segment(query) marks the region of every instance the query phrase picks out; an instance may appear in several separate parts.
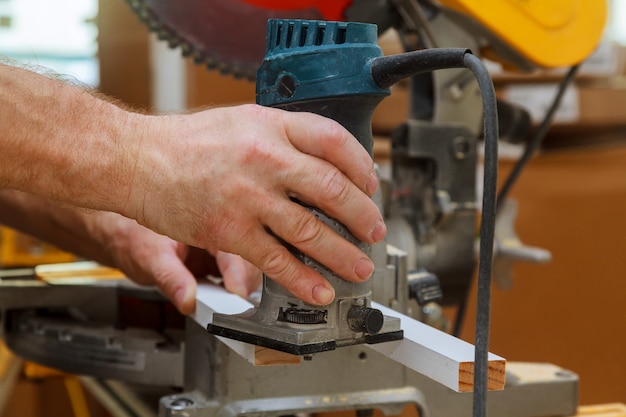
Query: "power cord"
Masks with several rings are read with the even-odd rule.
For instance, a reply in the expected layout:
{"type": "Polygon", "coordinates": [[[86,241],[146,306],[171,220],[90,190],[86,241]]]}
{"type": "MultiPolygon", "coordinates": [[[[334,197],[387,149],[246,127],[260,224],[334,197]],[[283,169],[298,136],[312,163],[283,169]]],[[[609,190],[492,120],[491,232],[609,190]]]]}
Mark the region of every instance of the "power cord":
{"type": "Polygon", "coordinates": [[[466,66],[472,71],[476,78],[481,92],[483,108],[485,151],[484,184],[482,214],[480,233],[480,251],[478,271],[478,288],[476,318],[475,347],[475,363],[473,417],[483,417],[487,415],[488,367],[488,351],[490,331],[491,291],[493,248],[495,230],[497,174],[498,166],[498,127],[497,104],[494,86],[487,70],[480,60],[473,55],[467,54],[464,59],[466,66]]]}
{"type": "Polygon", "coordinates": [[[497,105],[494,86],[490,76],[482,61],[466,49],[443,48],[413,51],[403,54],[373,59],[371,67],[372,77],[379,87],[386,88],[407,77],[435,70],[449,68],[468,68],[476,78],[481,92],[483,111],[485,149],[484,172],[484,185],[480,234],[480,250],[478,272],[477,315],[476,319],[473,417],[486,417],[488,382],[488,351],[490,326],[491,284],[494,236],[495,232],[498,156],[498,128],[497,105]]]}

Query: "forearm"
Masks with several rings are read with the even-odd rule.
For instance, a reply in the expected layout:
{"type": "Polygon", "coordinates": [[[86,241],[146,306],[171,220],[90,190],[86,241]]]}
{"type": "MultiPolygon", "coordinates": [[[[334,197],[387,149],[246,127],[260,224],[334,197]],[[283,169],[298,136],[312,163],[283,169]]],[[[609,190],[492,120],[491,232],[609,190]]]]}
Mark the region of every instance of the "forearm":
{"type": "Polygon", "coordinates": [[[3,189],[0,193],[0,218],[3,224],[40,239],[79,256],[111,266],[116,266],[112,254],[108,249],[106,243],[106,238],[101,231],[96,230],[98,225],[99,217],[109,215],[105,213],[59,206],[45,199],[21,192],[3,189]]]}
{"type": "Polygon", "coordinates": [[[132,179],[139,150],[141,135],[129,136],[126,132],[142,132],[143,116],[130,113],[79,88],[23,69],[0,65],[0,146],[3,156],[3,162],[0,166],[0,188],[21,190],[62,202],[78,206],[118,212],[123,212],[132,186],[132,179]]]}
{"type": "MultiPolygon", "coordinates": [[[[129,219],[115,213],[95,211],[59,206],[39,197],[13,190],[2,190],[0,194],[0,218],[4,224],[41,239],[88,259],[121,269],[128,277],[141,284],[158,286],[180,311],[187,314],[193,311],[195,303],[195,280],[183,263],[188,253],[187,248],[164,236],[156,234],[129,219]]],[[[247,283],[255,284],[254,275],[239,277],[236,270],[246,266],[241,261],[225,263],[225,268],[235,269],[230,274],[230,287],[236,289],[245,288],[239,292],[248,295],[247,283]]],[[[202,258],[190,256],[196,268],[201,268],[208,264],[202,258]]],[[[200,276],[208,272],[203,270],[196,270],[200,276]]],[[[204,253],[205,259],[209,255],[204,253]]]]}

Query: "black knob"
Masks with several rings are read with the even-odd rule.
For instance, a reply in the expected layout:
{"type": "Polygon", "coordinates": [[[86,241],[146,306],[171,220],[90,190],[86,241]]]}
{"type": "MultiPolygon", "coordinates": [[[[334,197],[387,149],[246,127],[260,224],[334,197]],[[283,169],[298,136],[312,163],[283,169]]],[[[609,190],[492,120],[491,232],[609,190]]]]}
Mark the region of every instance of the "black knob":
{"type": "Polygon", "coordinates": [[[351,308],[348,314],[348,324],[351,329],[355,331],[364,332],[368,334],[377,334],[382,329],[384,318],[382,311],[368,307],[356,306],[351,308]]]}
{"type": "Polygon", "coordinates": [[[434,274],[423,269],[418,269],[409,273],[408,282],[410,298],[414,298],[421,307],[431,302],[440,302],[443,296],[442,291],[438,277],[434,274]]]}

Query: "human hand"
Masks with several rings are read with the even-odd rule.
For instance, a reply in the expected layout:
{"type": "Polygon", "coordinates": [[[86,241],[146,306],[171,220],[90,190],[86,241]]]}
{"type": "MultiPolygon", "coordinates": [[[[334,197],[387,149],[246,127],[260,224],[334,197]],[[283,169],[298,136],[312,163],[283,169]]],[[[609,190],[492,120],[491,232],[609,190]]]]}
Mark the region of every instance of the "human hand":
{"type": "Polygon", "coordinates": [[[334,289],[323,277],[297,260],[274,236],[279,237],[349,281],[360,282],[370,278],[375,266],[364,253],[334,232],[303,207],[289,199],[293,198],[320,209],[343,224],[360,240],[372,244],[382,240],[387,232],[380,212],[371,199],[378,186],[372,159],[355,138],[336,122],[310,113],[293,113],[252,105],[214,109],[188,115],[146,116],[147,124],[142,137],[124,215],[137,219],[139,223],[182,242],[216,253],[222,251],[241,255],[296,296],[311,304],[326,305],[334,299],[334,289]]]}
{"type": "Polygon", "coordinates": [[[225,288],[229,291],[246,298],[261,284],[261,272],[242,258],[236,255],[219,251],[214,256],[203,250],[188,246],[156,233],[140,225],[135,221],[116,214],[103,212],[91,214],[90,232],[100,240],[106,248],[110,263],[121,270],[132,280],[143,285],[156,285],[182,314],[191,314],[195,308],[196,278],[209,275],[222,276],[225,288]]]}
{"type": "MultiPolygon", "coordinates": [[[[277,236],[348,280],[358,282],[368,279],[374,268],[370,259],[355,246],[340,237],[292,198],[318,208],[345,225],[361,242],[372,243],[381,241],[387,232],[380,212],[370,198],[379,186],[371,158],[359,143],[340,125],[321,116],[305,113],[293,113],[253,105],[209,110],[187,115],[148,116],[130,112],[79,88],[24,70],[0,65],[0,123],[7,134],[1,135],[4,163],[0,165],[0,184],[7,189],[17,190],[76,207],[119,213],[177,241],[216,253],[220,251],[241,255],[295,295],[308,303],[322,305],[331,303],[335,290],[321,275],[301,263],[278,241],[277,236]]],[[[182,249],[169,242],[170,254],[182,258],[182,249]]]]}

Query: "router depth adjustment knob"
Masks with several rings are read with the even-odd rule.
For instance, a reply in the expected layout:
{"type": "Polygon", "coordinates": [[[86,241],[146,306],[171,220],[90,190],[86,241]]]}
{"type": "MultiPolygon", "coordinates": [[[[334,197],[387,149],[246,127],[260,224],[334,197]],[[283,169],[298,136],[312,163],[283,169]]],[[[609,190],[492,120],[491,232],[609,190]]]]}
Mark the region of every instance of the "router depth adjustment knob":
{"type": "Polygon", "coordinates": [[[384,320],[384,317],[381,311],[373,308],[361,306],[353,306],[348,313],[348,325],[353,331],[364,332],[368,334],[377,334],[382,328],[384,320]]]}
{"type": "Polygon", "coordinates": [[[326,323],[326,316],[327,312],[323,310],[314,310],[293,308],[289,308],[283,312],[283,319],[288,322],[300,324],[317,324],[326,323]]]}

